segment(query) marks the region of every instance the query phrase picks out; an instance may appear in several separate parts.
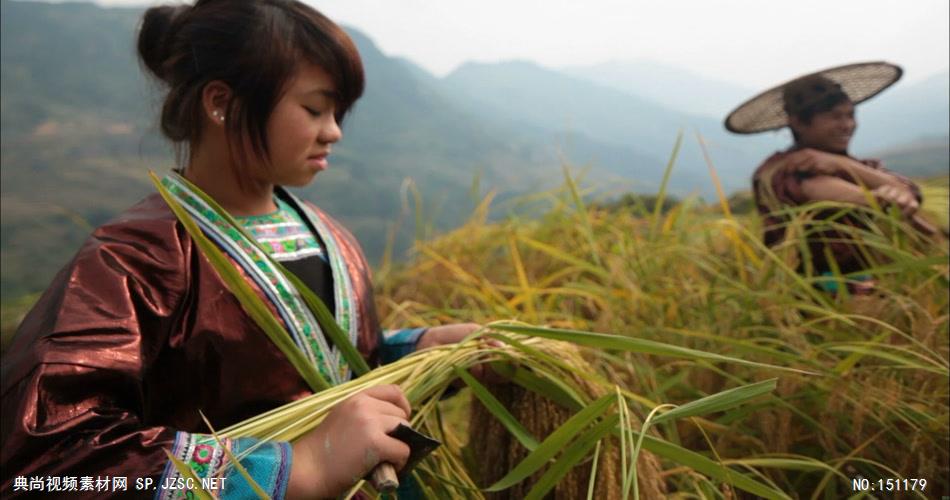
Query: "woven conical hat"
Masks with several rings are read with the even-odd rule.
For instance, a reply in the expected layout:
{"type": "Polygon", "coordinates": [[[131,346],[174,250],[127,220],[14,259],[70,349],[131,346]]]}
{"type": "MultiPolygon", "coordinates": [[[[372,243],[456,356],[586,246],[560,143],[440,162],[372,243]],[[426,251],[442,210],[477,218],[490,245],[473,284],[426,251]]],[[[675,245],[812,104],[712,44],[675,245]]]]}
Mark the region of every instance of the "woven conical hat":
{"type": "Polygon", "coordinates": [[[739,106],[726,117],[725,126],[729,131],[742,134],[749,134],[782,128],[788,124],[788,117],[784,109],[783,92],[788,85],[798,81],[818,76],[826,78],[838,83],[854,104],[870,99],[897,81],[902,76],[902,69],[894,64],[881,61],[843,65],[804,75],[762,92],[739,106]]]}

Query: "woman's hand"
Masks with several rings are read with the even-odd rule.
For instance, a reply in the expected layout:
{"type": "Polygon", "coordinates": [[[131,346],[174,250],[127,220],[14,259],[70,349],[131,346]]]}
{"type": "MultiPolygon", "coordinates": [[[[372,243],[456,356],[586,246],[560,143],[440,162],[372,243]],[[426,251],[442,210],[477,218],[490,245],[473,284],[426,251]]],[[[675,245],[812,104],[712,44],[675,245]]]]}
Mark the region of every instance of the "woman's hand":
{"type": "Polygon", "coordinates": [[[459,343],[474,332],[481,328],[481,325],[474,323],[458,323],[428,328],[422,336],[418,339],[416,349],[421,350],[426,348],[449,344],[459,343]]]}
{"type": "MultiPolygon", "coordinates": [[[[458,343],[483,326],[475,323],[458,323],[428,328],[417,342],[417,350],[443,345],[458,343]]],[[[486,364],[480,364],[470,367],[469,372],[477,379],[486,383],[502,383],[508,380],[498,374],[486,364]]],[[[485,344],[495,347],[502,347],[502,343],[493,339],[484,339],[485,344]]]]}
{"type": "Polygon", "coordinates": [[[411,408],[401,389],[395,385],[385,385],[367,389],[349,398],[335,407],[320,425],[293,445],[293,460],[287,493],[287,499],[333,498],[343,493],[355,484],[381,462],[391,463],[398,470],[404,466],[411,450],[404,442],[386,435],[402,423],[408,425],[411,408]]]}

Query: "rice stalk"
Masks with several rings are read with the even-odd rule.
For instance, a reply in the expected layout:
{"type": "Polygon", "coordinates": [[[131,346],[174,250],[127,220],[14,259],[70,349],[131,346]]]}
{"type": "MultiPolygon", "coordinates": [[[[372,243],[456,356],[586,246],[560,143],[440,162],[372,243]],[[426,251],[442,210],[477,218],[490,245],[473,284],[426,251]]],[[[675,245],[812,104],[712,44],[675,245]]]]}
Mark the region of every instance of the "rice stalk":
{"type": "MultiPolygon", "coordinates": [[[[700,205],[682,206],[673,219],[636,209],[588,207],[590,230],[578,227],[563,206],[573,204],[569,194],[551,203],[548,212],[533,220],[513,219],[460,229],[419,245],[418,258],[390,275],[381,311],[387,324],[422,324],[466,319],[489,323],[500,310],[519,320],[529,317],[522,303],[511,301],[525,279],[543,299],[530,317],[555,328],[545,334],[556,338],[560,331],[613,332],[645,348],[640,353],[605,351],[588,337],[589,361],[607,381],[639,396],[628,403],[641,420],[656,404],[682,404],[760,379],[764,367],[702,357],[666,357],[645,351],[650,340],[782,368],[776,395],[697,421],[726,462],[781,453],[810,458],[840,469],[843,476],[892,477],[929,477],[934,494],[950,494],[950,437],[950,340],[948,304],[950,261],[946,239],[922,237],[899,219],[870,208],[853,209],[833,204],[785,210],[787,240],[773,249],[761,244],[759,218],[734,213],[732,219],[700,205]],[[877,278],[876,297],[834,296],[815,286],[827,278],[809,274],[807,239],[830,230],[839,231],[847,242],[856,242],[870,266],[860,273],[877,278]],[[502,296],[472,308],[441,265],[427,258],[429,252],[452,256],[452,264],[476,275],[502,296]],[[861,221],[867,229],[813,217],[814,211],[830,209],[861,221]],[[507,234],[517,234],[523,271],[513,270],[507,234]],[[746,246],[763,264],[749,266],[750,259],[736,259],[746,246]],[[591,233],[597,241],[600,266],[589,255],[591,233]]],[[[776,467],[752,467],[781,489],[800,496],[837,496],[851,490],[842,476],[778,461],[776,467]]],[[[722,465],[708,459],[708,452],[681,455],[701,469],[683,469],[646,436],[643,449],[653,446],[672,491],[720,490],[720,479],[713,475],[722,465]]],[[[705,450],[699,430],[663,422],[652,427],[660,438],[689,450],[705,450]]],[[[561,391],[557,404],[579,404],[569,392],[561,391]]],[[[837,273],[830,279],[853,282],[856,274],[837,273]]]]}

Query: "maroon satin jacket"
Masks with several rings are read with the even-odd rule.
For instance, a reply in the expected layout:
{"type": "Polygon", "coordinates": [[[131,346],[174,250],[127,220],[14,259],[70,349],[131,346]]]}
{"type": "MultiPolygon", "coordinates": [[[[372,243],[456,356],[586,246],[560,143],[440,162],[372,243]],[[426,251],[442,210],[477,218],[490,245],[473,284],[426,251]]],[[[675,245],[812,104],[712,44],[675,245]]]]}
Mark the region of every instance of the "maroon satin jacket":
{"type": "MultiPolygon", "coordinates": [[[[753,192],[758,212],[762,218],[764,231],[763,238],[767,246],[774,246],[784,239],[787,219],[774,211],[778,206],[800,206],[810,202],[801,190],[802,181],[811,176],[786,167],[784,159],[799,148],[793,147],[786,151],[773,154],[758,167],[752,178],[753,192]]],[[[850,236],[840,231],[824,230],[813,236],[809,243],[812,265],[818,275],[831,270],[831,265],[827,260],[824,251],[825,247],[829,248],[842,274],[858,271],[867,267],[857,246],[850,236]]],[[[886,169],[881,161],[876,159],[858,159],[858,161],[871,168],[886,172],[906,185],[918,200],[923,201],[919,187],[907,178],[886,169]]],[[[847,224],[857,227],[865,227],[852,217],[845,216],[839,219],[840,223],[847,224]]],[[[838,213],[838,210],[826,210],[816,214],[817,219],[826,219],[838,213]]],[[[837,177],[850,183],[857,184],[848,174],[840,173],[837,177]]],[[[799,271],[805,266],[801,263],[799,271]]]]}
{"type": "MultiPolygon", "coordinates": [[[[167,460],[162,448],[170,448],[176,431],[208,432],[199,415],[200,409],[218,429],[312,393],[293,367],[249,317],[200,252],[160,196],[155,193],[94,232],[75,257],[58,275],[24,320],[2,359],[2,421],[0,425],[2,474],[1,497],[9,495],[16,476],[124,476],[131,484],[138,478],[161,476],[167,460]]],[[[356,240],[336,222],[314,208],[334,233],[345,256],[359,301],[360,351],[370,359],[375,352],[379,333],[368,267],[356,240]]],[[[88,492],[91,496],[102,497],[104,492],[88,492]]]]}

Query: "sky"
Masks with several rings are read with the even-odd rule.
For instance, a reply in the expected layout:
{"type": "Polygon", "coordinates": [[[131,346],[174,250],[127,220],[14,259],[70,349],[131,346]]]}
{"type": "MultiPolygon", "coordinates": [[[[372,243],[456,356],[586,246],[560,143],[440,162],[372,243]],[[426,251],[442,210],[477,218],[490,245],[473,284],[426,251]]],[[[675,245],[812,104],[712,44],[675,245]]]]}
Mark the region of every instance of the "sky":
{"type": "MultiPolygon", "coordinates": [[[[440,77],[467,61],[492,62],[516,59],[533,61],[551,68],[644,59],[692,71],[706,78],[734,83],[749,88],[769,86],[818,69],[857,61],[886,60],[903,66],[905,82],[918,81],[950,67],[950,8],[948,0],[581,0],[306,0],[337,22],[363,31],[388,55],[405,57],[440,77]]],[[[142,0],[98,0],[103,5],[136,4],[142,0]]]]}

